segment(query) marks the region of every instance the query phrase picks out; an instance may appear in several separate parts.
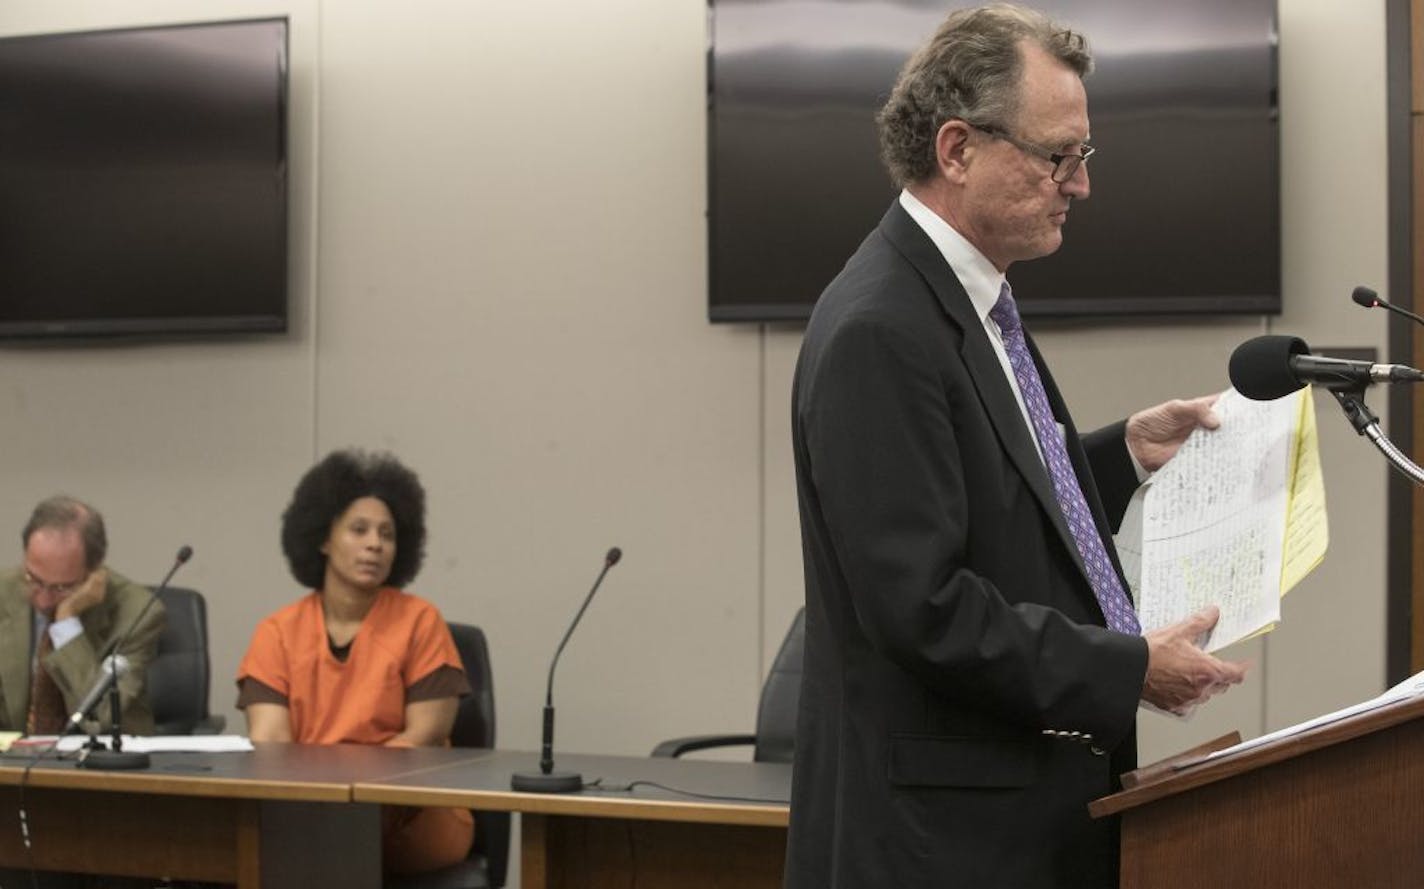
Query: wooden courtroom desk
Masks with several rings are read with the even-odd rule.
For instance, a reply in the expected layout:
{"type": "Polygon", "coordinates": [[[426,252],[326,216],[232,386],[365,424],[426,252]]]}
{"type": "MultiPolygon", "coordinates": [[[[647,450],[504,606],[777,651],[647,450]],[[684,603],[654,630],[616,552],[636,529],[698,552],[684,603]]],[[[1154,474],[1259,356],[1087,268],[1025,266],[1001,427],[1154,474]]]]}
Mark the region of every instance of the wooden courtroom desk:
{"type": "MultiPolygon", "coordinates": [[[[154,754],[148,770],[102,772],[79,769],[70,762],[43,761],[32,770],[25,794],[36,869],[233,883],[242,889],[332,886],[378,889],[380,882],[379,806],[351,802],[354,783],[451,764],[469,756],[469,751],[431,748],[401,749],[355,746],[323,747],[273,743],[248,754],[154,754]]],[[[0,757],[0,868],[29,867],[17,820],[24,759],[0,757]]]]}
{"type": "Polygon", "coordinates": [[[522,813],[521,885],[526,889],[565,889],[638,885],[642,889],[696,889],[723,887],[779,889],[782,884],[791,775],[790,765],[659,758],[557,755],[556,769],[580,772],[587,783],[600,778],[604,788],[622,788],[634,781],[648,781],[699,794],[766,800],[761,802],[703,799],[655,788],[589,790],[576,794],[547,795],[515,792],[509,788],[512,772],[537,770],[537,753],[469,750],[474,756],[464,761],[388,779],[357,782],[353,793],[357,802],[427,806],[453,806],[522,813]]]}
{"type": "Polygon", "coordinates": [[[1131,788],[1089,804],[1093,817],[1121,817],[1121,889],[1193,889],[1219,886],[1258,889],[1297,889],[1301,887],[1357,887],[1361,889],[1418,889],[1424,882],[1424,697],[1396,701],[1205,761],[1197,758],[1154,773],[1131,788]]]}

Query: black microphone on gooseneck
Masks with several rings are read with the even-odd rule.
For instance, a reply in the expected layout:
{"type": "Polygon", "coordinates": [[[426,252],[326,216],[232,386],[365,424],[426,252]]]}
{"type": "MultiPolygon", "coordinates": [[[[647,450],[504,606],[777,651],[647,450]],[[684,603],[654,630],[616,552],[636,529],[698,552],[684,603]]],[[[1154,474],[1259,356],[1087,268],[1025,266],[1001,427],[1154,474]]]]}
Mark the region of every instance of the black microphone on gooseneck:
{"type": "Polygon", "coordinates": [[[188,545],[182,545],[175,556],[175,561],[138,614],[121,635],[114,640],[104,649],[103,657],[122,650],[135,628],[140,622],[158,596],[167,586],[180,567],[190,560],[193,554],[193,548],[188,545]]]}
{"type": "Polygon", "coordinates": [[[69,716],[66,724],[60,734],[67,734],[71,729],[75,728],[115,685],[117,681],[128,673],[130,666],[128,659],[122,654],[112,654],[103,659],[100,675],[89,691],[69,716]]]}
{"type": "Polygon", "coordinates": [[[112,697],[112,746],[110,750],[91,749],[78,765],[84,768],[99,770],[122,770],[146,768],[151,764],[147,753],[121,751],[121,734],[117,682],[129,666],[126,658],[120,653],[126,645],[131,635],[180,567],[193,556],[192,546],[182,545],[177,553],[173,564],[134,619],[120,636],[105,649],[100,659],[105,671],[100,683],[91,694],[71,716],[62,734],[77,726],[98,701],[105,689],[112,697]]]}
{"type": "Polygon", "coordinates": [[[520,772],[512,774],[511,787],[517,791],[540,793],[569,793],[581,790],[583,786],[582,774],[566,771],[554,771],[553,747],[554,725],[554,708],[552,702],[552,689],[555,670],[560,655],[607,573],[621,558],[621,548],[613,547],[606,554],[603,566],[594,583],[557,648],[549,670],[546,691],[546,700],[543,710],[542,745],[539,772],[520,772]]]}
{"type": "Polygon", "coordinates": [[[1366,308],[1382,308],[1390,312],[1409,318],[1417,323],[1424,325],[1424,317],[1380,299],[1375,291],[1368,287],[1362,285],[1354,288],[1352,292],[1352,300],[1357,304],[1366,308]]]}
{"type": "Polygon", "coordinates": [[[1384,364],[1311,355],[1309,346],[1296,336],[1268,335],[1254,338],[1243,343],[1234,350],[1229,363],[1229,376],[1233,386],[1245,397],[1255,400],[1272,400],[1289,394],[1308,384],[1316,383],[1327,389],[1342,390],[1367,386],[1376,382],[1424,382],[1424,372],[1406,365],[1384,364]]]}

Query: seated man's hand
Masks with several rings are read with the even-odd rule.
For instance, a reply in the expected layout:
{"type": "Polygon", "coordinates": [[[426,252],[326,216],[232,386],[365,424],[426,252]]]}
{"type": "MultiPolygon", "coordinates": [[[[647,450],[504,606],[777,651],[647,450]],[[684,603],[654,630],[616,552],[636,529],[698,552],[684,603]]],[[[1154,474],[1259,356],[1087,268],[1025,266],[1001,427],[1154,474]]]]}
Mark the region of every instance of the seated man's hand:
{"type": "Polygon", "coordinates": [[[1247,665],[1220,660],[1200,649],[1198,640],[1215,625],[1219,617],[1219,611],[1213,605],[1180,622],[1145,634],[1149,649],[1148,668],[1141,699],[1168,712],[1183,715],[1196,705],[1240,682],[1245,678],[1247,665]]]}
{"type": "Polygon", "coordinates": [[[106,567],[100,566],[88,575],[79,587],[56,606],[55,620],[61,620],[71,617],[76,617],[98,604],[104,601],[107,592],[108,574],[106,567]]]}

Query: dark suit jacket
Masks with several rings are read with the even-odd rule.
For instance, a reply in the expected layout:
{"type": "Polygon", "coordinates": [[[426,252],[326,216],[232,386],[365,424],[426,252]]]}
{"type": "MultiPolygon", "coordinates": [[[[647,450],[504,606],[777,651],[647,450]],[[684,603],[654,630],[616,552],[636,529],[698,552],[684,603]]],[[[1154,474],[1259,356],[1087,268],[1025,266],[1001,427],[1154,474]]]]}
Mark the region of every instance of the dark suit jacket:
{"type": "MultiPolygon", "coordinates": [[[[897,202],[821,297],[807,328],[793,386],[793,437],[807,587],[806,658],[799,714],[786,884],[790,889],[1116,887],[1116,825],[1089,819],[1086,803],[1114,790],[1116,775],[1134,765],[1133,726],[1148,659],[1144,640],[1108,631],[1022,414],[969,297],[933,243],[897,202]],[[1045,730],[1089,733],[1091,743],[1044,734],[1045,730]]],[[[1062,399],[1035,349],[1035,359],[1101,534],[1113,551],[1095,468],[1118,517],[1136,484],[1119,424],[1081,444],[1062,399]]]]}
{"type": "MultiPolygon", "coordinates": [[[[131,625],[152,595],[148,589],[111,571],[104,601],[79,615],[84,633],[47,656],[46,665],[62,693],[67,709],[74,709],[99,677],[100,655],[131,625]]],[[[24,731],[29,704],[33,614],[24,586],[23,571],[16,569],[0,575],[0,729],[24,731]]],[[[130,670],[119,680],[122,730],[135,734],[150,734],[155,724],[146,691],[148,665],[154,657],[165,622],[163,603],[155,601],[130,635],[121,653],[129,659],[130,670]]],[[[101,728],[109,727],[109,706],[102,703],[94,712],[101,728]]]]}

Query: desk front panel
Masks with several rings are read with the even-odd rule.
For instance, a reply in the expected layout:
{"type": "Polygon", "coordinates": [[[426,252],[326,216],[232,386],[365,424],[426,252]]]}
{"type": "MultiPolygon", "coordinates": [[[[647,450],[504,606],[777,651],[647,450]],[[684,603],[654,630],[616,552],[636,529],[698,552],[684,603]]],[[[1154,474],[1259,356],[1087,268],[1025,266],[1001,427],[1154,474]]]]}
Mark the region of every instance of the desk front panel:
{"type": "Polygon", "coordinates": [[[24,793],[34,851],[26,853],[18,829],[18,813],[24,759],[6,758],[0,762],[0,826],[0,857],[0,867],[35,869],[234,883],[242,887],[309,889],[313,886],[376,887],[380,884],[379,805],[352,803],[351,786],[358,780],[415,772],[460,762],[468,752],[437,749],[390,749],[354,746],[330,747],[278,744],[239,754],[154,754],[150,769],[110,772],[77,769],[72,762],[44,760],[32,769],[24,793]]]}
{"type": "Polygon", "coordinates": [[[509,787],[512,773],[537,770],[537,753],[483,751],[465,762],[354,786],[355,800],[391,804],[460,806],[522,813],[521,879],[524,889],[697,889],[780,889],[787,838],[791,770],[789,765],[632,757],[560,755],[556,767],[577,772],[598,786],[573,794],[536,794],[515,792],[509,787]]]}
{"type": "MultiPolygon", "coordinates": [[[[33,851],[26,852],[18,828],[0,830],[0,867],[162,879],[195,880],[234,884],[243,889],[304,889],[326,885],[375,889],[380,886],[380,823],[378,806],[346,803],[317,803],[40,788],[27,788],[24,795],[33,851]]],[[[18,787],[0,787],[0,812],[16,813],[20,804],[18,787]]]]}
{"type": "Polygon", "coordinates": [[[624,889],[630,885],[646,889],[781,889],[787,837],[786,828],[735,824],[554,815],[523,814],[522,821],[521,873],[523,889],[624,889]]]}

